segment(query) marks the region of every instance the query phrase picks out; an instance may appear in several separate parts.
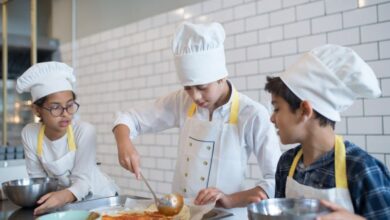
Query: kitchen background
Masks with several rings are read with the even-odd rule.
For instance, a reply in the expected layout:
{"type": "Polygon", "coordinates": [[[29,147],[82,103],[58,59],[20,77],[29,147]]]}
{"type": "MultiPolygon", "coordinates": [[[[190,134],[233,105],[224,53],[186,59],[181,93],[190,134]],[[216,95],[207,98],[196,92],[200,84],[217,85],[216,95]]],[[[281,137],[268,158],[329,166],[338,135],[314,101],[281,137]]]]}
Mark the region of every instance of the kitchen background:
{"type": "MultiPolygon", "coordinates": [[[[270,97],[264,90],[265,76],[282,72],[303,53],[314,47],[328,43],[340,44],[353,48],[370,64],[379,79],[383,95],[376,100],[360,99],[347,111],[343,113],[342,121],[336,124],[337,132],[359,145],[390,167],[390,0],[378,0],[237,0],[179,1],[165,5],[158,0],[145,11],[139,11],[119,5],[114,7],[114,1],[96,1],[100,4],[85,4],[89,1],[78,1],[76,11],[71,6],[71,1],[57,0],[52,2],[51,29],[54,37],[59,39],[59,51],[55,52],[54,57],[74,66],[78,80],[77,89],[78,98],[81,105],[79,117],[95,125],[98,133],[97,158],[103,170],[113,177],[122,190],[122,194],[150,196],[146,187],[142,182],[135,179],[132,174],[120,167],[117,157],[117,150],[114,137],[111,131],[116,112],[141,104],[180,88],[175,72],[170,45],[171,38],[176,26],[185,20],[196,22],[218,21],[224,26],[227,37],[225,42],[226,56],[230,79],[240,91],[270,108],[270,97]],[[110,23],[117,14],[122,21],[121,25],[110,23]],[[71,26],[72,18],[76,25],[71,26]]],[[[144,135],[137,138],[135,144],[142,158],[141,163],[143,171],[154,189],[160,194],[170,192],[171,183],[177,151],[178,129],[172,129],[161,133],[144,135]]],[[[259,174],[255,158],[251,158],[247,173],[247,186],[254,185],[259,174]]],[[[291,146],[282,146],[283,151],[291,146]]]]}

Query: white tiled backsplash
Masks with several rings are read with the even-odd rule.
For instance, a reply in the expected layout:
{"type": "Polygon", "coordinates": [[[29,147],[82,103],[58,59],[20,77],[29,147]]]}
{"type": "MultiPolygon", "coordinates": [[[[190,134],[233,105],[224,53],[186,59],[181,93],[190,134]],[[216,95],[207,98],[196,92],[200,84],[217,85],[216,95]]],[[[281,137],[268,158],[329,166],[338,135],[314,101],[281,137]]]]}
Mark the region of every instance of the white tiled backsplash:
{"type": "MultiPolygon", "coordinates": [[[[175,73],[170,46],[171,37],[177,24],[186,19],[196,22],[203,21],[217,21],[222,23],[225,28],[227,36],[225,44],[227,64],[230,78],[238,89],[253,98],[269,107],[269,95],[263,90],[266,76],[282,71],[292,63],[304,52],[314,47],[327,43],[333,43],[352,47],[371,65],[379,78],[383,94],[380,98],[373,100],[359,100],[344,114],[341,122],[336,125],[337,132],[364,148],[390,167],[390,47],[390,0],[365,1],[357,0],[310,0],[210,0],[146,19],[84,38],[78,42],[76,75],[78,79],[77,92],[81,105],[80,112],[81,118],[94,124],[97,128],[98,135],[97,158],[102,164],[102,169],[114,178],[124,193],[145,196],[150,196],[144,184],[136,180],[133,175],[121,168],[118,162],[115,141],[111,131],[116,111],[123,110],[168,93],[180,87],[175,73]]],[[[142,157],[141,164],[144,172],[154,189],[160,194],[170,192],[178,143],[177,128],[157,134],[142,135],[134,141],[142,157]]],[[[247,170],[248,184],[254,184],[259,174],[254,158],[250,158],[250,165],[247,170]]],[[[63,60],[70,64],[72,52],[70,43],[61,46],[63,60]]]]}

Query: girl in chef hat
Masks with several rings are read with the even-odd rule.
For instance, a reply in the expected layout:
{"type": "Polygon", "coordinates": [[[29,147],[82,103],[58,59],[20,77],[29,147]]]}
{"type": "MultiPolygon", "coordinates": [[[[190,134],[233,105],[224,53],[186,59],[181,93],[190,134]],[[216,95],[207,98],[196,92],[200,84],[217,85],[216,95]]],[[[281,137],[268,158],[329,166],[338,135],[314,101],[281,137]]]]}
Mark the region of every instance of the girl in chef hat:
{"type": "Polygon", "coordinates": [[[49,193],[41,197],[37,202],[39,206],[34,210],[34,214],[40,214],[50,209],[59,207],[69,202],[78,201],[93,196],[112,196],[116,194],[117,188],[115,184],[104,174],[99,169],[96,164],[95,152],[96,140],[96,133],[95,129],[91,124],[84,122],[72,120],[73,115],[77,112],[79,105],[76,101],[76,96],[73,90],[76,79],[73,74],[73,69],[64,63],[54,62],[37,63],[29,68],[22,76],[17,79],[17,89],[18,93],[27,92],[31,93],[33,103],[32,107],[34,112],[40,119],[40,123],[31,123],[25,126],[22,132],[22,139],[26,156],[26,164],[28,173],[30,177],[44,177],[48,176],[57,178],[62,189],[58,191],[49,193]]]}
{"type": "MultiPolygon", "coordinates": [[[[203,204],[215,202],[226,208],[243,207],[252,202],[256,202],[274,195],[274,176],[277,162],[281,153],[278,139],[274,127],[268,120],[269,116],[266,108],[236,90],[232,82],[226,79],[228,73],[226,67],[223,42],[225,38],[224,28],[219,23],[201,24],[183,23],[176,30],[172,45],[177,72],[183,88],[146,105],[134,108],[127,112],[119,114],[113,130],[116,138],[120,164],[138,177],[140,172],[140,157],[132,141],[137,135],[152,132],[157,132],[176,127],[180,128],[178,155],[173,182],[173,192],[181,193],[186,197],[195,197],[195,204],[203,204]],[[251,152],[257,159],[262,175],[257,185],[250,189],[243,191],[246,167],[251,152]]],[[[238,219],[247,218],[246,208],[232,210],[238,219]]]]}
{"type": "Polygon", "coordinates": [[[265,89],[272,94],[272,103],[275,108],[270,120],[276,125],[282,144],[289,144],[299,143],[299,146],[285,152],[280,158],[276,174],[276,197],[299,198],[304,197],[328,200],[336,204],[324,203],[336,211],[322,219],[331,219],[345,215],[338,219],[353,219],[352,212],[370,219],[390,219],[390,177],[388,169],[379,161],[353,143],[346,141],[334,131],[336,121],[340,121],[340,113],[352,105],[355,99],[359,97],[371,98],[378,97],[381,93],[378,82],[372,69],[351,49],[335,45],[326,45],[314,49],[307,53],[296,63],[279,77],[268,77],[265,89]]]}

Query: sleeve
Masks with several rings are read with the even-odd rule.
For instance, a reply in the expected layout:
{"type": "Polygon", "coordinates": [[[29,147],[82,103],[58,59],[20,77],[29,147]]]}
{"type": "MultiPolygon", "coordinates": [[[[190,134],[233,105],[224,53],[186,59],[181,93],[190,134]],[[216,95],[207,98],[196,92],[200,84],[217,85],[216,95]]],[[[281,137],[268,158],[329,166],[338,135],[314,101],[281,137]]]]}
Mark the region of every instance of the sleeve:
{"type": "Polygon", "coordinates": [[[356,213],[365,217],[368,219],[389,219],[390,215],[390,177],[388,169],[380,162],[370,156],[364,156],[372,159],[362,161],[362,157],[356,159],[362,162],[359,162],[348,163],[350,164],[346,166],[352,167],[348,172],[353,178],[349,178],[348,185],[354,207],[356,213]]]}
{"type": "Polygon", "coordinates": [[[74,194],[78,201],[82,200],[88,195],[91,190],[90,182],[92,178],[91,176],[96,169],[96,130],[91,124],[83,122],[78,125],[78,127],[75,127],[74,134],[75,139],[77,148],[75,160],[73,169],[71,171],[71,177],[72,185],[68,189],[74,194]]]}
{"type": "Polygon", "coordinates": [[[29,124],[23,128],[23,129],[21,133],[23,146],[24,146],[25,155],[25,159],[27,172],[30,178],[41,177],[46,177],[47,175],[41,164],[41,163],[37,154],[37,137],[38,133],[34,131],[33,127],[29,124]]]}
{"type": "Polygon", "coordinates": [[[147,133],[158,132],[170,128],[177,127],[181,123],[180,116],[181,114],[180,107],[183,102],[182,96],[180,90],[160,98],[153,102],[150,102],[146,104],[132,109],[127,112],[118,112],[117,117],[114,123],[114,127],[120,124],[128,126],[131,132],[130,137],[132,139],[142,133],[147,133]]]}
{"type": "Polygon", "coordinates": [[[258,184],[267,194],[269,198],[273,197],[275,193],[275,175],[277,164],[281,154],[279,140],[276,133],[275,129],[273,125],[270,121],[270,117],[267,111],[264,107],[260,106],[257,112],[247,125],[244,131],[246,136],[246,141],[247,145],[251,147],[255,156],[257,159],[258,165],[262,174],[262,176],[259,181],[258,184]]]}

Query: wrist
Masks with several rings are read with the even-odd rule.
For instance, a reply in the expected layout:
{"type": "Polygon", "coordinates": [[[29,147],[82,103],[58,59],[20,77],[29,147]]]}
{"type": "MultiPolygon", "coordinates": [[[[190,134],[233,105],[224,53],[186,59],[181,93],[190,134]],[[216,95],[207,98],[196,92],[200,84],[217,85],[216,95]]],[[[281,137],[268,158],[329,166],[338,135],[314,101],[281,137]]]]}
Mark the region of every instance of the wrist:
{"type": "Polygon", "coordinates": [[[65,194],[65,196],[66,200],[65,198],[66,203],[70,203],[76,201],[77,199],[75,195],[68,189],[66,189],[64,190],[65,194]]]}

